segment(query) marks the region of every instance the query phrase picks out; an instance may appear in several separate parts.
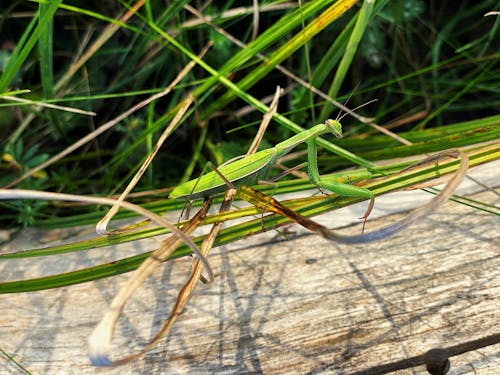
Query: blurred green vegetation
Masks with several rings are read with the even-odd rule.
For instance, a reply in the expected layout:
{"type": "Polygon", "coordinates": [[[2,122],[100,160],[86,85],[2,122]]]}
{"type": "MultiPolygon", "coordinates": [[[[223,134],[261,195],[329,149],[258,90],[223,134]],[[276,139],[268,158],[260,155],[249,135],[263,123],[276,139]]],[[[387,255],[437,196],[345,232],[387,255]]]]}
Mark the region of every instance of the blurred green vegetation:
{"type": "MultiPolygon", "coordinates": [[[[499,137],[496,116],[500,107],[500,74],[498,32],[500,17],[483,15],[498,8],[498,1],[425,2],[420,0],[363,2],[314,0],[306,2],[260,1],[258,23],[249,1],[213,1],[203,8],[189,1],[162,2],[158,1],[65,2],[59,1],[12,1],[1,6],[0,31],[0,124],[0,186],[6,185],[154,93],[162,91],[208,42],[213,44],[204,59],[169,94],[124,119],[121,123],[44,169],[18,183],[15,187],[83,194],[111,195],[121,191],[175,114],[181,101],[192,91],[196,97],[181,126],[168,139],[135,191],[161,189],[198,175],[208,159],[217,164],[245,152],[255,134],[267,100],[278,84],[286,90],[277,110],[287,121],[272,121],[261,147],[268,147],[292,135],[295,124],[307,128],[339,115],[339,109],[283,73],[284,68],[341,103],[351,96],[347,104],[351,109],[371,100],[378,100],[356,111],[361,115],[375,118],[375,122],[417,144],[406,147],[350,116],[342,119],[346,138],[335,143],[372,161],[480,143],[499,137]],[[94,112],[95,116],[36,105],[46,103],[94,112]],[[14,101],[4,95],[35,101],[26,103],[14,101]],[[196,8],[206,17],[200,20],[192,9],[196,8]],[[119,21],[125,12],[131,12],[131,18],[119,21]],[[228,34],[244,43],[239,45],[228,38],[228,34]],[[484,129],[484,119],[492,119],[484,129]]],[[[95,207],[26,202],[2,202],[1,225],[32,225],[48,219],[95,211],[95,207]]],[[[328,173],[353,164],[324,149],[319,161],[322,172],[328,173]]],[[[166,192],[135,200],[140,203],[166,198],[166,192]]],[[[289,166],[304,160],[300,155],[289,166]]]]}

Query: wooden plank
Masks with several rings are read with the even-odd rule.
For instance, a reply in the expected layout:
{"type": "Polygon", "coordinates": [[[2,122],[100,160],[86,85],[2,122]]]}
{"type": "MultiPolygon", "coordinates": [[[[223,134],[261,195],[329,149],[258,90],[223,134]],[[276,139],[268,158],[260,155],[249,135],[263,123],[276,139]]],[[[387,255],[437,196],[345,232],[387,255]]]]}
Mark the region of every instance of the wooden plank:
{"type": "MultiPolygon", "coordinates": [[[[427,220],[388,240],[372,244],[348,247],[328,242],[293,226],[290,240],[282,241],[274,231],[213,250],[210,260],[217,279],[212,284],[200,286],[170,336],[146,357],[127,366],[96,371],[87,361],[86,340],[108,304],[126,279],[126,275],[56,290],[0,296],[0,347],[34,374],[104,374],[264,373],[311,373],[352,374],[375,366],[421,354],[433,347],[454,345],[500,331],[500,254],[497,241],[498,219],[494,216],[450,201],[427,220]]],[[[152,337],[172,305],[177,290],[191,268],[189,260],[182,258],[166,266],[151,278],[128,305],[118,327],[114,346],[123,354],[139,347],[152,337]]],[[[85,254],[74,254],[53,259],[1,262],[2,279],[13,279],[71,270],[100,261],[118,258],[151,249],[157,239],[117,247],[94,250],[85,254]]],[[[451,374],[498,374],[500,367],[500,347],[496,345],[453,357],[451,374]]],[[[0,374],[20,373],[12,363],[0,354],[0,374]]],[[[370,229],[398,219],[399,214],[370,221],[370,229]]],[[[426,374],[425,367],[420,367],[396,374],[426,374]]],[[[493,193],[485,192],[473,198],[493,202],[493,193]]],[[[32,232],[23,239],[44,241],[43,234],[32,232]]],[[[344,229],[344,233],[360,231],[357,227],[344,229]]]]}

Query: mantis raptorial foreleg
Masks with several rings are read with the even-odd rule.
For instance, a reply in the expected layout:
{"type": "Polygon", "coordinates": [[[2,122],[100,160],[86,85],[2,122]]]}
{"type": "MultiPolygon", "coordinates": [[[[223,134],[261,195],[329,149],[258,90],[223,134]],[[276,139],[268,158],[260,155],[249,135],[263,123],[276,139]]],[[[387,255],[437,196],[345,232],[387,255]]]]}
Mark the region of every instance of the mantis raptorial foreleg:
{"type": "Polygon", "coordinates": [[[321,176],[319,173],[317,165],[317,147],[314,140],[307,140],[308,152],[308,172],[311,182],[320,189],[325,189],[342,196],[364,197],[370,199],[369,205],[365,213],[360,219],[364,219],[362,231],[363,231],[367,220],[374,206],[374,194],[368,189],[356,186],[338,182],[338,181],[321,176]]]}

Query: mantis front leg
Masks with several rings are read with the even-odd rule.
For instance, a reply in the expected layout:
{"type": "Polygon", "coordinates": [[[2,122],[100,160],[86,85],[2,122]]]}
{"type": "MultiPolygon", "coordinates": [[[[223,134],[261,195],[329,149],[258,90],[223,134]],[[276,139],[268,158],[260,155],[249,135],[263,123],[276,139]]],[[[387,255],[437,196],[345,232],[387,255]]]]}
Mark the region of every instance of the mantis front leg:
{"type": "Polygon", "coordinates": [[[374,206],[374,194],[368,189],[343,183],[324,177],[319,174],[317,162],[317,147],[314,139],[310,139],[305,142],[307,142],[308,150],[308,172],[311,182],[316,185],[320,189],[325,189],[340,195],[345,196],[363,197],[371,199],[368,207],[361,219],[364,219],[362,231],[363,231],[367,220],[374,206]]]}

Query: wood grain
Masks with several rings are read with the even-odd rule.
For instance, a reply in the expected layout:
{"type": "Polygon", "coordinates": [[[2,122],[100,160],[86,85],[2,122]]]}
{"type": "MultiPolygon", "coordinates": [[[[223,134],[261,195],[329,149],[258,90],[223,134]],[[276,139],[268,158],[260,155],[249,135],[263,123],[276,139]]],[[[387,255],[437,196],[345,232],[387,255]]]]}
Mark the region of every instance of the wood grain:
{"type": "MultiPolygon", "coordinates": [[[[450,201],[426,220],[387,240],[368,245],[344,246],[328,242],[292,226],[289,240],[283,240],[274,231],[213,250],[210,259],[216,279],[212,284],[199,286],[171,335],[146,357],[122,368],[96,369],[89,364],[86,351],[87,337],[127,275],[54,290],[22,294],[0,295],[0,347],[34,374],[201,374],[216,373],[317,374],[351,374],[378,365],[422,354],[433,347],[450,346],[500,331],[500,253],[497,241],[498,217],[450,201]]],[[[171,307],[177,290],[190,269],[190,260],[182,259],[170,263],[152,277],[128,305],[118,327],[114,344],[119,354],[137,348],[152,337],[171,307]]],[[[104,260],[110,260],[151,249],[157,239],[49,259],[0,262],[1,279],[16,279],[72,270],[104,260]]],[[[500,374],[500,346],[495,345],[451,358],[451,374],[500,374]]],[[[14,243],[18,246],[43,242],[49,234],[30,230],[14,243]]],[[[22,373],[0,353],[0,374],[22,373]]],[[[368,222],[372,228],[399,219],[399,214],[368,222]]],[[[495,201],[493,193],[485,192],[473,197],[480,200],[495,201]]],[[[427,374],[424,366],[395,374],[427,374]]],[[[359,227],[343,229],[344,233],[357,233],[359,227]]]]}

